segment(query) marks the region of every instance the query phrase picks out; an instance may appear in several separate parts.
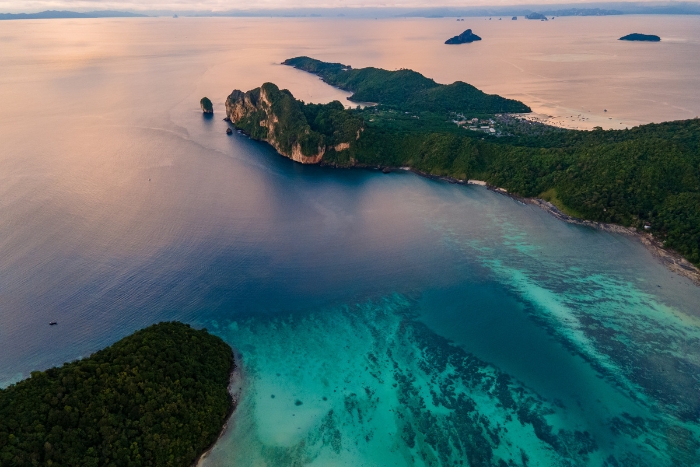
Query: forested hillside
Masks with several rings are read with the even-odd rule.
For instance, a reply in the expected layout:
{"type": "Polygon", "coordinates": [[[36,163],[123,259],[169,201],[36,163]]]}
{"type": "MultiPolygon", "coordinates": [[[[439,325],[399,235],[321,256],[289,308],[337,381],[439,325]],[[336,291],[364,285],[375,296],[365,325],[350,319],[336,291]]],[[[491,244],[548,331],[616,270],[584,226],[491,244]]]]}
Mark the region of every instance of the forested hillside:
{"type": "MultiPolygon", "coordinates": [[[[459,99],[446,99],[444,109],[435,112],[433,104],[416,104],[411,95],[425,94],[435,87],[415,72],[377,72],[394,74],[375,81],[375,71],[364,69],[355,74],[343,65],[325,63],[303,57],[285,62],[320,75],[331,84],[341,82],[343,88],[354,90],[363,99],[399,103],[402,95],[409,96],[397,105],[382,105],[360,109],[344,109],[339,102],[322,105],[299,103],[293,118],[289,112],[283,112],[280,118],[288,128],[295,127],[288,121],[296,119],[309,131],[298,132],[304,140],[316,134],[319,141],[353,141],[341,151],[330,150],[315,162],[337,166],[409,167],[431,175],[451,177],[459,180],[480,179],[524,197],[539,197],[550,201],[572,216],[590,220],[620,224],[650,231],[668,247],[676,250],[696,265],[700,265],[700,119],[645,125],[630,129],[581,131],[568,130],[540,125],[505,124],[497,133],[470,130],[458,122],[475,114],[459,114],[459,99]],[[372,99],[369,95],[386,85],[390,84],[372,99]],[[351,136],[359,128],[357,140],[351,136]]],[[[254,137],[260,130],[256,117],[242,119],[244,129],[250,129],[254,137]]],[[[290,102],[295,98],[284,89],[280,93],[290,102]]],[[[294,143],[294,133],[288,133],[290,145],[294,143]]],[[[492,122],[500,117],[492,113],[488,121],[492,122]]]]}
{"type": "Polygon", "coordinates": [[[440,84],[414,71],[405,69],[394,71],[390,71],[372,67],[357,69],[338,63],[327,63],[307,57],[295,57],[282,63],[317,75],[329,84],[353,93],[349,100],[356,102],[368,102],[381,104],[406,111],[419,111],[442,112],[454,111],[480,114],[530,112],[530,108],[521,102],[496,95],[489,95],[466,83],[458,81],[449,85],[440,84]]]}
{"type": "Polygon", "coordinates": [[[30,378],[0,391],[0,466],[58,465],[63,466],[176,466],[189,467],[203,451],[215,441],[232,407],[232,401],[227,388],[233,361],[231,348],[219,338],[180,323],[161,323],[135,333],[85,359],[41,372],[33,372],[30,378]]]}

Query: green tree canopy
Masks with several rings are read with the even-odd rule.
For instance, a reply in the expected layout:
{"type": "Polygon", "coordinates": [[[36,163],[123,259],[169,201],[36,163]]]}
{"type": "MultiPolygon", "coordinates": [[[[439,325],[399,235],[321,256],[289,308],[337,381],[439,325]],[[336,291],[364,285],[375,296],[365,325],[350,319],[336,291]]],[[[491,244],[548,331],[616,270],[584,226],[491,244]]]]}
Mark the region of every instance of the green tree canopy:
{"type": "Polygon", "coordinates": [[[0,391],[0,466],[33,466],[37,465],[134,467],[141,466],[190,466],[203,451],[215,441],[232,407],[232,401],[228,391],[229,376],[234,364],[231,348],[219,338],[181,323],[171,322],[155,325],[135,333],[85,359],[41,372],[33,372],[30,378],[0,391]]]}

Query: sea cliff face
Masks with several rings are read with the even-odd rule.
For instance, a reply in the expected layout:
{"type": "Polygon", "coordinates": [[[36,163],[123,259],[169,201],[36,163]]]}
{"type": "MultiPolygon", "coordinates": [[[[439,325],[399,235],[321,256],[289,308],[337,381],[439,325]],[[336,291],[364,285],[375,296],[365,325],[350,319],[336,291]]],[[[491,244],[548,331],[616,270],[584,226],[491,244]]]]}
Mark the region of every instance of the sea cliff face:
{"type": "Polygon", "coordinates": [[[334,115],[343,110],[342,104],[334,103],[323,105],[305,104],[295,99],[289,91],[280,89],[272,83],[265,83],[259,88],[246,92],[235,90],[230,94],[226,101],[227,116],[234,125],[256,140],[266,141],[282,155],[302,164],[319,164],[328,152],[338,152],[349,150],[356,137],[350,137],[360,134],[362,127],[361,119],[354,124],[351,134],[326,134],[320,129],[313,128],[309,121],[314,124],[319,114],[331,119],[334,115]]]}

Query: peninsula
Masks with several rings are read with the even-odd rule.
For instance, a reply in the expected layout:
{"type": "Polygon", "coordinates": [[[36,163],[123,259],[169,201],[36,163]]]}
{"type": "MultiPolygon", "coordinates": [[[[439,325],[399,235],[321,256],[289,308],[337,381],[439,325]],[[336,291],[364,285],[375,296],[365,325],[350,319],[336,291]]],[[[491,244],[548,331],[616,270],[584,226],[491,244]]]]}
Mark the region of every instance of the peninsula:
{"type": "Polygon", "coordinates": [[[471,43],[475,41],[480,41],[481,37],[473,33],[471,29],[468,29],[461,34],[448,39],[445,43],[450,45],[454,44],[458,44],[471,43]]]}
{"type": "Polygon", "coordinates": [[[282,154],[302,163],[339,167],[408,168],[428,176],[441,177],[460,182],[476,178],[519,197],[540,199],[550,202],[565,214],[574,218],[629,227],[652,234],[664,247],[674,250],[696,265],[700,265],[700,152],[700,119],[639,126],[631,129],[578,131],[525,122],[506,114],[529,108],[520,102],[485,93],[465,83],[458,85],[441,85],[411,70],[387,71],[374,68],[354,70],[349,66],[302,57],[288,60],[284,63],[318,75],[327,82],[353,92],[352,100],[369,100],[378,104],[371,107],[347,109],[338,101],[327,104],[307,104],[294,98],[290,92],[269,83],[249,92],[234,91],[226,101],[227,116],[234,125],[253,138],[269,142],[282,154]]]}
{"type": "Polygon", "coordinates": [[[618,40],[631,41],[639,41],[656,42],[660,42],[661,38],[656,35],[650,35],[638,33],[633,33],[622,37],[618,40]]]}
{"type": "Polygon", "coordinates": [[[189,467],[217,440],[224,424],[235,406],[228,391],[229,377],[234,367],[232,349],[219,338],[181,323],[170,322],[155,325],[137,332],[85,359],[40,372],[33,372],[30,378],[0,391],[0,465],[72,465],[79,466],[115,465],[174,466],[189,467]]]}
{"type": "Polygon", "coordinates": [[[317,75],[325,82],[340,89],[354,93],[348,99],[353,102],[378,103],[405,111],[424,111],[445,113],[456,110],[486,114],[495,113],[518,113],[531,112],[530,108],[521,102],[496,95],[489,95],[466,83],[460,81],[447,85],[439,84],[417,72],[405,69],[390,71],[372,67],[357,69],[338,63],[327,63],[304,56],[286,60],[282,64],[317,75]]]}

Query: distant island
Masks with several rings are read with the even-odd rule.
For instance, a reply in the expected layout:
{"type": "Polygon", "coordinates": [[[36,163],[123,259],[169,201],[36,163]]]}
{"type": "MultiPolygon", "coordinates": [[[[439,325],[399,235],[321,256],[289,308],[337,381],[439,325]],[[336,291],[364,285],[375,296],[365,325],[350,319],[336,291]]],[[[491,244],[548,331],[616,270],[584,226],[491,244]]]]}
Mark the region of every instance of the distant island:
{"type": "Polygon", "coordinates": [[[228,387],[234,361],[231,348],[219,338],[181,323],[170,322],[155,325],[137,332],[87,358],[44,371],[32,372],[31,377],[0,391],[0,465],[62,465],[66,466],[135,465],[190,467],[217,439],[234,406],[228,387]]]}
{"type": "Polygon", "coordinates": [[[622,37],[618,40],[631,41],[639,41],[656,42],[660,42],[661,38],[656,35],[650,35],[637,33],[633,33],[622,37]]]}
{"type": "Polygon", "coordinates": [[[446,41],[445,44],[458,44],[471,43],[475,41],[483,40],[479,36],[474,34],[471,29],[468,29],[459,35],[451,38],[446,41]]]}
{"type": "Polygon", "coordinates": [[[255,139],[268,142],[281,154],[301,163],[343,167],[373,167],[388,171],[405,167],[424,175],[459,182],[476,179],[543,206],[549,201],[555,214],[570,220],[579,219],[631,227],[650,233],[665,247],[677,251],[693,264],[700,265],[700,169],[697,156],[697,142],[700,138],[700,119],[644,125],[632,129],[583,131],[569,130],[523,121],[509,114],[530,111],[524,103],[494,95],[488,95],[466,83],[439,84],[411,70],[388,71],[375,68],[354,69],[346,64],[324,62],[305,57],[296,57],[283,63],[319,76],[327,83],[354,93],[349,99],[358,102],[375,102],[371,107],[347,109],[338,101],[327,104],[307,104],[298,100],[289,92],[269,83],[248,92],[234,91],[226,101],[227,119],[240,130],[255,139]]]}
{"type": "Polygon", "coordinates": [[[547,10],[542,12],[543,15],[556,16],[599,16],[620,15],[625,14],[619,10],[609,10],[597,8],[568,8],[570,9],[551,10],[547,10]]]}
{"type": "Polygon", "coordinates": [[[526,19],[547,21],[547,17],[544,14],[540,13],[534,12],[525,16],[526,19]]]}
{"type": "Polygon", "coordinates": [[[67,11],[47,10],[42,12],[34,13],[20,13],[16,14],[6,13],[0,13],[0,20],[42,19],[65,19],[88,18],[108,18],[131,17],[148,17],[146,15],[128,12],[106,10],[104,11],[96,11],[81,13],[79,12],[67,11]]]}

